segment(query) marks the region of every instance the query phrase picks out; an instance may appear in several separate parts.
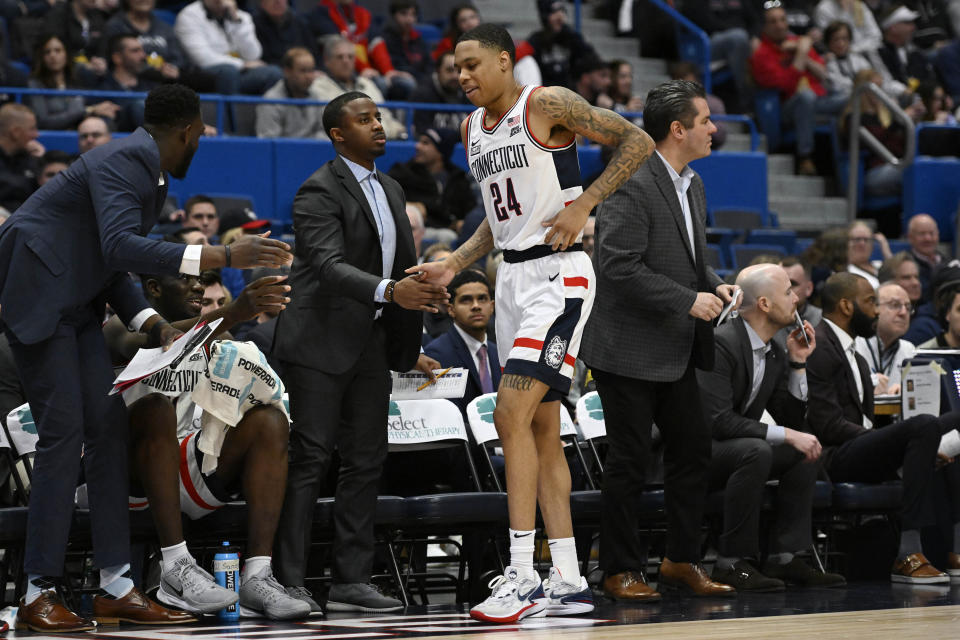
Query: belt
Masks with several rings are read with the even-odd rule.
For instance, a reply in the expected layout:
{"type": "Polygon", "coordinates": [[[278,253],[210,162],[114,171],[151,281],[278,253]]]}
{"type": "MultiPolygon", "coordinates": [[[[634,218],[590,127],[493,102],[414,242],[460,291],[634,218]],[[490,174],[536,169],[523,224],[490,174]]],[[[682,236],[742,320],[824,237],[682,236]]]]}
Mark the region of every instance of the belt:
{"type": "Polygon", "coordinates": [[[566,252],[583,251],[583,243],[575,243],[562,250],[554,250],[550,245],[538,245],[526,250],[519,251],[515,250],[503,250],[503,256],[504,262],[511,263],[518,263],[536,259],[562,252],[566,252]]]}

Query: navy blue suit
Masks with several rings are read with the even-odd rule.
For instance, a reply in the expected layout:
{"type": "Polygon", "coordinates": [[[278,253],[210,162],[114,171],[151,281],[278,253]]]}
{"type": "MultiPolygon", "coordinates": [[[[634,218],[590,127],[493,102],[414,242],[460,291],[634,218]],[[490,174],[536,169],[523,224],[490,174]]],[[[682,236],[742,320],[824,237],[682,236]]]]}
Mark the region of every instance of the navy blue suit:
{"type": "Polygon", "coordinates": [[[114,376],[100,326],[108,303],[126,325],[149,305],[126,273],[178,274],[185,246],[143,238],[155,223],[165,200],[169,178],[162,172],[157,144],[143,128],[130,135],[88,152],[30,197],[0,229],[0,310],[25,392],[37,423],[39,439],[35,461],[27,530],[24,567],[27,573],[61,576],[82,452],[90,498],[92,535],[96,567],[110,567],[130,561],[127,504],[127,419],[121,396],[107,396],[114,376]]]}
{"type": "MultiPolygon", "coordinates": [[[[439,336],[424,347],[424,353],[439,362],[444,367],[465,367],[469,373],[466,389],[463,398],[455,398],[451,399],[465,415],[466,408],[470,401],[482,394],[479,375],[473,357],[469,352],[466,344],[455,327],[451,327],[447,332],[439,336]]],[[[501,368],[498,356],[496,344],[488,340],[487,345],[488,359],[491,371],[491,379],[494,392],[498,388],[501,376],[501,368]]]]}

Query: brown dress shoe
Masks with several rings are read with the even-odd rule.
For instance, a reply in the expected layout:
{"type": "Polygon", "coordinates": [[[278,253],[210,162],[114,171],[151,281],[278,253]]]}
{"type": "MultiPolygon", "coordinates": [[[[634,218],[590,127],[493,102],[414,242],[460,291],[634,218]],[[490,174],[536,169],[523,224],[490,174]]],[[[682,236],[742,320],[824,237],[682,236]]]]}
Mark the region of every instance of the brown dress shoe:
{"type": "Polygon", "coordinates": [[[941,584],[950,582],[950,577],[932,566],[922,553],[915,553],[907,556],[902,560],[895,560],[891,574],[891,581],[910,584],[941,584]]]}
{"type": "Polygon", "coordinates": [[[661,563],[658,583],[661,588],[680,590],[698,596],[732,596],[736,594],[736,590],[732,586],[712,581],[699,563],[675,563],[665,557],[661,563]]]}
{"type": "Polygon", "coordinates": [[[25,629],[42,633],[60,633],[81,632],[94,630],[95,626],[91,621],[81,617],[71,611],[66,607],[58,594],[53,591],[43,591],[33,603],[26,605],[24,599],[20,600],[16,621],[16,629],[20,630],[25,629]]]}
{"type": "Polygon", "coordinates": [[[629,571],[609,576],[603,581],[603,590],[608,596],[617,600],[625,600],[637,602],[653,602],[661,599],[661,594],[649,586],[644,575],[639,572],[629,571]]]}
{"type": "Polygon", "coordinates": [[[121,622],[152,625],[181,624],[196,622],[196,618],[187,612],[166,608],[149,599],[135,586],[127,595],[119,599],[104,595],[98,595],[94,597],[92,605],[95,619],[98,624],[105,625],[117,625],[121,622]]]}

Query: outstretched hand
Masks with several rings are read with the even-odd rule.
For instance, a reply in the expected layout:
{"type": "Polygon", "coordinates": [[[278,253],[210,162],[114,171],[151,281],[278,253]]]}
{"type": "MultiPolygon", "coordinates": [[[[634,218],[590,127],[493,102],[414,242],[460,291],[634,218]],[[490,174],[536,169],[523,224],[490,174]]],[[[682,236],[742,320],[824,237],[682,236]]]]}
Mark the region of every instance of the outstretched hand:
{"type": "Polygon", "coordinates": [[[410,274],[421,282],[426,283],[440,285],[445,287],[452,279],[456,273],[448,260],[438,261],[425,263],[406,269],[405,273],[410,274]]]}
{"type": "Polygon", "coordinates": [[[393,293],[393,302],[405,309],[425,311],[432,313],[438,313],[438,305],[446,303],[450,298],[444,285],[425,282],[418,275],[411,275],[396,282],[393,293]]]}
{"type": "Polygon", "coordinates": [[[270,232],[258,235],[242,235],[229,246],[231,254],[231,267],[242,269],[259,267],[278,268],[292,263],[293,258],[290,245],[281,241],[269,238],[270,232]]]}
{"type": "Polygon", "coordinates": [[[285,309],[290,300],[286,295],[292,288],[283,282],[287,280],[288,276],[266,276],[248,284],[232,304],[233,310],[236,314],[237,318],[236,322],[242,322],[252,319],[262,312],[277,313],[285,309]]]}

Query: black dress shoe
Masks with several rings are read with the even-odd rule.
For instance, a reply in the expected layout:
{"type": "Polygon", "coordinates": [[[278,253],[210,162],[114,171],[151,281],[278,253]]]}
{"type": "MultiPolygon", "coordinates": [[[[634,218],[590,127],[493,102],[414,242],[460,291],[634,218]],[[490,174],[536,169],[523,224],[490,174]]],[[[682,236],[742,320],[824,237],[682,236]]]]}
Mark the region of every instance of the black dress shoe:
{"type": "Polygon", "coordinates": [[[782,580],[766,576],[749,561],[745,559],[740,559],[731,567],[724,569],[715,566],[711,577],[716,581],[731,585],[738,591],[755,592],[776,592],[785,590],[785,585],[782,580]]]}
{"type": "Polygon", "coordinates": [[[789,563],[783,564],[767,563],[764,567],[764,572],[767,576],[779,578],[788,584],[810,587],[837,587],[846,585],[845,578],[840,574],[825,572],[820,572],[798,557],[794,557],[789,563]]]}

